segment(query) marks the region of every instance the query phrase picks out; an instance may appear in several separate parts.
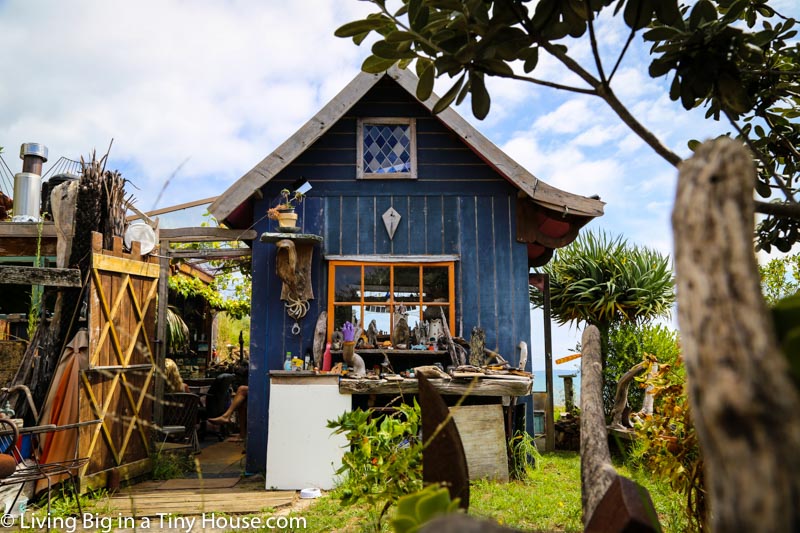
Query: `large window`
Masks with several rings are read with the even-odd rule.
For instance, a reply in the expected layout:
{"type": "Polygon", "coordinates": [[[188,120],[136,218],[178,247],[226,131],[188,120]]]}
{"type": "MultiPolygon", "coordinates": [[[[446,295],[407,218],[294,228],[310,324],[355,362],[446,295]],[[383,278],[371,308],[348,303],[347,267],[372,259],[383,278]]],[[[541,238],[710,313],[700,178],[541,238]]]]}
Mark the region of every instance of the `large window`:
{"type": "Polygon", "coordinates": [[[454,262],[420,263],[387,263],[344,261],[330,261],[329,266],[328,337],[348,320],[354,324],[362,320],[365,330],[374,319],[378,330],[385,335],[391,335],[394,325],[401,315],[407,319],[408,326],[412,329],[422,321],[440,317],[443,310],[451,330],[455,322],[454,287],[454,262]]]}
{"type": "Polygon", "coordinates": [[[361,119],[358,123],[358,179],[416,178],[416,135],[414,119],[392,118],[375,118],[373,119],[361,119]]]}

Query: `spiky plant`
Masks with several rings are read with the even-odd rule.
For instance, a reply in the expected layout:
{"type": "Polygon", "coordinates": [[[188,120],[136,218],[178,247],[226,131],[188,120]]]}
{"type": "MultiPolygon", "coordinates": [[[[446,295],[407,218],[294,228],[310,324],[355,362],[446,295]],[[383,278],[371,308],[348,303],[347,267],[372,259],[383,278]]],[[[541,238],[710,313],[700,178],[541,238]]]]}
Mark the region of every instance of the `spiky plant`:
{"type": "MultiPolygon", "coordinates": [[[[556,251],[554,258],[539,271],[550,275],[551,314],[560,325],[576,322],[580,325],[594,324],[600,329],[603,340],[603,351],[605,356],[609,328],[613,325],[627,322],[642,323],[658,318],[669,316],[675,300],[673,277],[670,259],[649,248],[629,244],[620,236],[612,237],[604,232],[587,232],[582,234],[570,245],[556,251]]],[[[530,301],[539,308],[543,305],[543,293],[530,286],[530,301]]]]}
{"type": "Polygon", "coordinates": [[[177,309],[170,304],[167,308],[166,318],[167,320],[167,340],[168,352],[173,354],[183,352],[188,349],[190,333],[188,327],[180,315],[177,309]]]}

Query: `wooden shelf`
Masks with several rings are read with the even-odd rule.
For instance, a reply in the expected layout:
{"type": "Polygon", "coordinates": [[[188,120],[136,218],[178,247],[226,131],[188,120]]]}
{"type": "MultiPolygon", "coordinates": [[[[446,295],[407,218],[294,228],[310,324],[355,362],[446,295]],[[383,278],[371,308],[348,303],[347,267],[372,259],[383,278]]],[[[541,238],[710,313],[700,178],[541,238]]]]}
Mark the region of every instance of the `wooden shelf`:
{"type": "MultiPolygon", "coordinates": [[[[438,392],[443,395],[498,396],[525,396],[531,393],[533,380],[489,379],[479,379],[475,381],[471,379],[454,379],[450,380],[438,379],[429,379],[431,383],[438,392]]],[[[341,378],[339,382],[339,392],[345,394],[379,394],[418,393],[418,381],[414,379],[405,379],[401,381],[395,381],[341,378]]]]}
{"type": "Polygon", "coordinates": [[[260,240],[261,242],[274,243],[284,239],[288,239],[301,244],[315,244],[322,243],[323,239],[321,236],[313,234],[293,233],[284,233],[266,232],[261,235],[260,240]]]}

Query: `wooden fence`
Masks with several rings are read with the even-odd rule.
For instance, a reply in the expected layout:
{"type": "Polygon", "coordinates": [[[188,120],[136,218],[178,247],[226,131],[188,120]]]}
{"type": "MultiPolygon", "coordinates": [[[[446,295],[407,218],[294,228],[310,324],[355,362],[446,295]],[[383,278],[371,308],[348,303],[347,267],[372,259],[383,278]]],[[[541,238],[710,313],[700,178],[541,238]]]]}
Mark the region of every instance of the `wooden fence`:
{"type": "Polygon", "coordinates": [[[112,250],[102,250],[102,235],[94,232],[92,243],[92,270],[88,289],[89,351],[89,367],[81,375],[80,400],[81,420],[101,419],[101,424],[81,428],[79,455],[92,458],[81,473],[85,484],[91,486],[103,484],[108,471],[119,467],[123,478],[132,477],[148,470],[153,416],[153,393],[157,367],[153,343],[156,321],[156,305],[159,270],[158,258],[141,256],[139,242],[133,242],[131,253],[123,253],[121,239],[115,236],[112,250]]]}

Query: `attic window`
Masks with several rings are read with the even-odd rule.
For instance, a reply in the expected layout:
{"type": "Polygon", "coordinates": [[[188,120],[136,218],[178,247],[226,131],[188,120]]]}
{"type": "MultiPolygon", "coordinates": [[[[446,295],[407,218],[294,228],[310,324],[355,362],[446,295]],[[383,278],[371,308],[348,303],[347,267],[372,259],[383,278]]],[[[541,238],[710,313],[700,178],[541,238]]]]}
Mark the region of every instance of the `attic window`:
{"type": "Polygon", "coordinates": [[[358,179],[416,179],[416,135],[415,120],[408,118],[372,118],[358,120],[358,179]]]}

